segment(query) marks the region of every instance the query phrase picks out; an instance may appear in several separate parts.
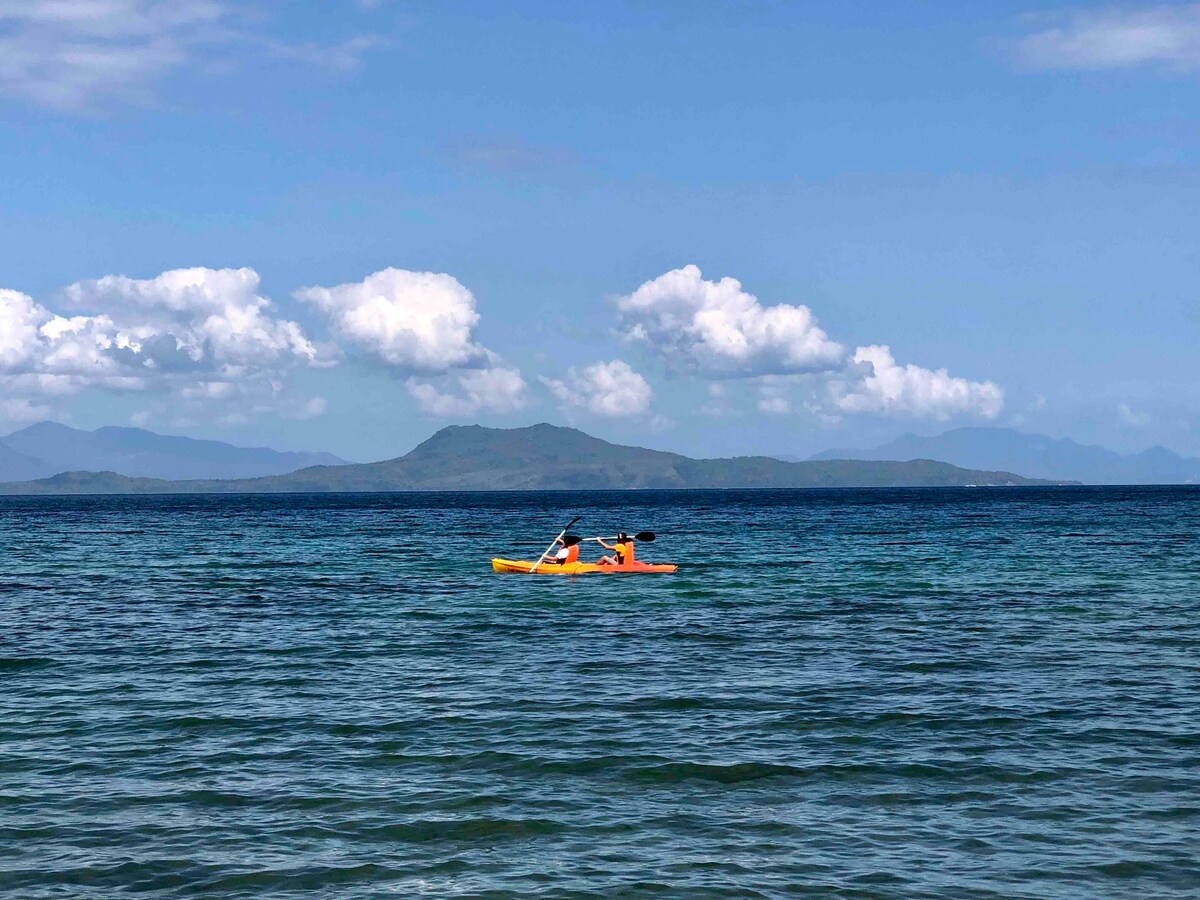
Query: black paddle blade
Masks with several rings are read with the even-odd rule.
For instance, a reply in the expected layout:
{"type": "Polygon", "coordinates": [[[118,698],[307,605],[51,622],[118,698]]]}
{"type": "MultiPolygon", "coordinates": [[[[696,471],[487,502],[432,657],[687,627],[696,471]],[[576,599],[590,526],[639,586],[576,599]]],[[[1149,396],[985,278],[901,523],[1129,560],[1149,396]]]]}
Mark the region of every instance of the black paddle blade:
{"type": "Polygon", "coordinates": [[[638,542],[653,542],[656,538],[655,532],[645,531],[637,533],[634,537],[638,542]]]}
{"type": "Polygon", "coordinates": [[[568,534],[563,537],[562,541],[563,545],[569,547],[581,543],[582,539],[580,536],[572,534],[568,534]]]}

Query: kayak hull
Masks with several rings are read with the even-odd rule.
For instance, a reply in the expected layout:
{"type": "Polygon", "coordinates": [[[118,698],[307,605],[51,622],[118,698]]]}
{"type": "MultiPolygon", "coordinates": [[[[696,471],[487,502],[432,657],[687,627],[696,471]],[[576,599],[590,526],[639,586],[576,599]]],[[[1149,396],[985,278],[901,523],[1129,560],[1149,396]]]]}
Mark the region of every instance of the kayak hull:
{"type": "MultiPolygon", "coordinates": [[[[544,575],[617,574],[671,573],[678,571],[675,564],[651,564],[635,562],[628,565],[601,565],[593,563],[576,562],[567,564],[541,563],[533,574],[544,575]]],[[[493,570],[498,573],[515,574],[529,574],[535,565],[534,561],[493,558],[492,563],[493,570]]]]}

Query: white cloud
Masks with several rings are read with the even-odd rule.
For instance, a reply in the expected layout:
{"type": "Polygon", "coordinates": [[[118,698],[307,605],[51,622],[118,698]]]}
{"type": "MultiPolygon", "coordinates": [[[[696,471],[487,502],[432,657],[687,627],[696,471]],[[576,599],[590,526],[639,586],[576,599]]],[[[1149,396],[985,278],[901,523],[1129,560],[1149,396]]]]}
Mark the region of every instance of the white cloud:
{"type": "Polygon", "coordinates": [[[63,110],[82,110],[100,97],[146,100],[148,86],[188,61],[193,46],[213,40],[213,30],[229,15],[224,4],[197,0],[0,0],[0,92],[63,110]]]}
{"type": "Polygon", "coordinates": [[[173,394],[161,393],[154,396],[150,406],[133,414],[130,420],[136,424],[149,427],[153,422],[164,422],[175,428],[194,428],[201,420],[225,427],[234,427],[253,423],[267,416],[296,420],[312,420],[325,414],[329,403],[322,397],[306,397],[289,387],[286,381],[274,378],[270,372],[255,372],[235,383],[210,382],[173,394]],[[189,415],[179,415],[184,410],[189,415]]]}
{"type": "Polygon", "coordinates": [[[368,276],[362,281],[331,287],[308,287],[295,292],[297,298],[320,309],[340,336],[391,366],[413,372],[441,373],[453,368],[484,364],[490,358],[488,351],[474,341],[473,332],[480,319],[473,294],[451,275],[389,268],[368,276]]]}
{"type": "MultiPolygon", "coordinates": [[[[7,398],[34,402],[94,388],[150,393],[144,413],[236,422],[268,414],[307,419],[325,413],[325,399],[300,396],[288,386],[291,373],[298,368],[331,364],[339,349],[358,349],[408,376],[405,386],[422,410],[437,417],[512,412],[528,405],[528,386],[520,374],[475,339],[479,317],[473,293],[448,274],[387,269],[350,284],[300,289],[294,296],[322,311],[345,348],[316,345],[296,322],[278,316],[252,268],[170,270],[148,280],[116,275],[74,283],[62,292],[63,311],[58,313],[17,290],[0,290],[0,387],[7,398]]],[[[887,345],[860,347],[851,358],[818,327],[807,308],[787,305],[764,306],[731,278],[709,283],[690,265],[655,279],[617,301],[630,331],[666,354],[684,352],[698,372],[710,376],[709,398],[727,412],[735,377],[758,393],[758,411],[776,416],[803,411],[819,416],[860,413],[945,419],[957,415],[996,416],[1003,403],[1003,391],[991,382],[973,382],[941,371],[896,363],[887,345]]],[[[654,393],[644,377],[622,360],[613,360],[570,369],[564,379],[540,379],[566,409],[604,416],[639,416],[649,412],[654,393]]]]}
{"type": "Polygon", "coordinates": [[[1137,412],[1130,407],[1127,403],[1122,402],[1118,404],[1117,411],[1122,423],[1138,428],[1144,427],[1152,422],[1152,417],[1147,414],[1137,412]]]}
{"type": "Polygon", "coordinates": [[[26,398],[5,398],[0,400],[0,421],[15,422],[25,422],[43,420],[50,416],[51,412],[50,407],[32,402],[26,398]]]}
{"type": "Polygon", "coordinates": [[[392,45],[390,41],[378,35],[365,34],[356,36],[331,44],[325,44],[313,42],[292,43],[271,39],[264,42],[266,47],[272,55],[282,59],[294,60],[336,72],[350,72],[360,68],[368,51],[392,45]]]}
{"type": "MultiPolygon", "coordinates": [[[[618,297],[615,302],[630,339],[643,341],[670,362],[682,356],[698,374],[715,379],[745,378],[757,387],[759,412],[782,416],[802,409],[823,420],[849,413],[870,413],[944,419],[958,414],[994,417],[1003,405],[1003,391],[991,382],[973,382],[914,365],[899,366],[886,346],[858,347],[853,356],[819,327],[808,307],[786,304],[764,305],[734,278],[706,281],[698,267],[689,264],[645,283],[631,294],[618,297]],[[799,391],[808,395],[800,400],[788,395],[799,391]]],[[[711,405],[700,410],[713,415],[728,411],[711,405]]],[[[726,389],[714,392],[710,384],[710,396],[719,400],[726,389]]]]}
{"type": "Polygon", "coordinates": [[[411,378],[406,383],[406,387],[424,413],[440,417],[470,416],[481,412],[504,413],[523,409],[527,402],[527,385],[518,370],[505,368],[468,370],[454,378],[458,391],[445,391],[430,383],[411,378]]]}
{"type": "Polygon", "coordinates": [[[202,64],[226,69],[248,51],[343,71],[358,68],[366,52],[388,43],[376,35],[358,35],[334,43],[292,42],[269,35],[270,18],[244,5],[220,0],[0,0],[0,93],[69,112],[91,112],[108,100],[143,103],[153,99],[155,86],[171,74],[202,64]]]}
{"type": "Polygon", "coordinates": [[[654,394],[644,378],[623,361],[614,360],[607,362],[598,362],[578,370],[572,366],[564,380],[541,378],[542,382],[567,410],[582,409],[597,415],[613,417],[639,415],[648,411],[654,394]]]}
{"type": "Polygon", "coordinates": [[[23,293],[11,290],[0,290],[0,383],[11,393],[42,394],[65,394],[90,384],[116,388],[136,388],[140,383],[137,372],[123,372],[119,356],[126,350],[110,319],[103,316],[66,318],[55,314],[23,293]]]}
{"type": "Polygon", "coordinates": [[[204,381],[182,388],[181,395],[187,399],[208,400],[223,400],[233,396],[236,391],[236,385],[229,381],[204,381]]]}
{"type": "Polygon", "coordinates": [[[234,403],[258,412],[289,409],[295,404],[283,378],[294,367],[322,364],[321,352],[294,322],[274,316],[272,302],[258,293],[259,277],[252,269],[195,269],[171,270],[146,281],[117,275],[73,284],[62,293],[72,315],[57,314],[21,292],[0,289],[0,385],[7,394],[29,398],[61,396],[92,388],[122,391],[151,391],[191,404],[216,406],[234,403]]]}
{"type": "Polygon", "coordinates": [[[834,382],[835,405],[840,411],[850,413],[881,413],[887,415],[928,417],[942,420],[958,414],[978,415],[989,418],[996,417],[1003,405],[1003,391],[991,381],[975,382],[952,376],[944,369],[932,370],[913,365],[898,366],[887,346],[876,345],[856,348],[853,362],[867,369],[867,374],[860,380],[848,383],[834,382]]]}
{"type": "Polygon", "coordinates": [[[812,376],[806,375],[764,375],[751,381],[758,393],[757,409],[764,414],[775,416],[789,415],[797,410],[789,394],[798,386],[805,386],[810,383],[812,376]]]}
{"type": "Polygon", "coordinates": [[[72,308],[104,310],[110,327],[115,320],[128,347],[141,356],[144,365],[155,368],[216,364],[261,366],[287,357],[312,364],[318,360],[318,350],[295,322],[271,317],[272,302],[258,294],[260,278],[252,268],[226,269],[191,268],[167,271],[153,279],[139,280],[116,275],[70,285],[64,293],[72,308]],[[154,342],[169,335],[175,346],[157,356],[154,342]]]}
{"type": "MultiPolygon", "coordinates": [[[[1125,9],[1111,7],[1075,11],[1057,15],[1053,26],[1027,35],[1019,40],[1016,49],[1019,60],[1029,66],[1044,69],[1109,69],[1154,64],[1183,69],[1200,67],[1200,4],[1164,5],[1125,9]]],[[[1043,21],[1045,17],[1032,17],[1031,21],[1043,21]]]]}
{"type": "Polygon", "coordinates": [[[324,414],[328,408],[328,402],[322,397],[313,397],[306,401],[298,411],[296,417],[302,419],[309,419],[316,418],[324,414]]]}
{"type": "Polygon", "coordinates": [[[0,289],[0,371],[16,369],[30,358],[37,340],[40,327],[51,315],[28,295],[12,290],[0,289]]]}
{"type": "Polygon", "coordinates": [[[697,266],[687,265],[646,282],[631,294],[617,298],[616,304],[629,337],[647,342],[659,352],[673,358],[682,357],[703,374],[718,377],[744,377],[768,374],[826,371],[840,367],[846,358],[843,346],[829,339],[807,307],[784,304],[763,306],[754,295],[747,293],[736,279],[726,277],[717,282],[705,280],[697,266]]]}
{"type": "Polygon", "coordinates": [[[758,402],[758,407],[760,411],[770,415],[784,415],[792,412],[792,407],[790,402],[786,398],[777,396],[767,396],[761,398],[758,402]]]}

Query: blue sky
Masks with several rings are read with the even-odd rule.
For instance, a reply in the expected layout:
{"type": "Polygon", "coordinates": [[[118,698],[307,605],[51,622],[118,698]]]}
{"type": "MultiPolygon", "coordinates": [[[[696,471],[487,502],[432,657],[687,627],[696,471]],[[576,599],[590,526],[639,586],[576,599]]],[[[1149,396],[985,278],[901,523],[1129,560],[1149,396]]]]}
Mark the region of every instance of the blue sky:
{"type": "Polygon", "coordinates": [[[1195,377],[1200,186],[1200,4],[724,3],[223,3],[218,0],[0,0],[0,430],[48,416],[83,427],[134,422],[161,431],[375,459],[401,453],[445,423],[568,423],[611,439],[707,455],[760,452],[800,455],[966,424],[1000,424],[1132,450],[1155,444],[1200,454],[1200,391],[1195,377]]]}

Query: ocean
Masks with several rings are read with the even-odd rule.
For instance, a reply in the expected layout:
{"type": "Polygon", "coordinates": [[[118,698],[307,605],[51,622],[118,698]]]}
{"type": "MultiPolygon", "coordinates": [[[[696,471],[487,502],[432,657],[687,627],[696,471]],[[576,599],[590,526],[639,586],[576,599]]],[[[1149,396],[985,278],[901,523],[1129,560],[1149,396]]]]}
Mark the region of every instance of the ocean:
{"type": "Polygon", "coordinates": [[[1200,489],[1183,487],[32,498],[0,498],[0,895],[6,898],[512,896],[543,897],[1200,897],[1200,489]],[[638,558],[681,564],[677,575],[558,578],[493,574],[491,556],[533,557],[577,514],[582,535],[655,530],[638,558]]]}

